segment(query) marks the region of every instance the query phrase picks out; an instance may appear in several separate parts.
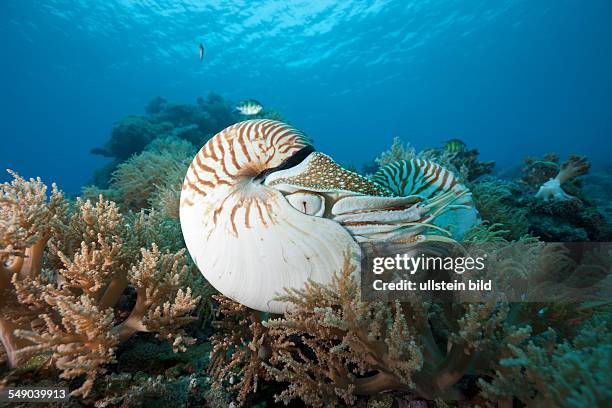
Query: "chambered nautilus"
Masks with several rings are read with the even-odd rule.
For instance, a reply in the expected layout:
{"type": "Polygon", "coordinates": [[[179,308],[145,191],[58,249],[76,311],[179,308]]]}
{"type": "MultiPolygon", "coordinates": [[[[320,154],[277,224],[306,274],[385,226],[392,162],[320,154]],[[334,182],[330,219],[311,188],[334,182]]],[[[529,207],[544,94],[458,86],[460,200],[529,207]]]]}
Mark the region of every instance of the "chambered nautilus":
{"type": "Polygon", "coordinates": [[[287,124],[271,120],[248,120],[228,127],[209,140],[196,155],[187,172],[182,189],[180,203],[180,221],[187,247],[194,261],[207,280],[220,292],[234,300],[256,310],[278,313],[286,312],[288,305],[275,299],[286,288],[301,288],[307,279],[323,283],[329,282],[334,273],[341,270],[347,250],[359,269],[360,242],[403,242],[441,238],[446,233],[456,239],[478,220],[469,191],[459,183],[450,171],[434,163],[416,159],[392,163],[380,169],[371,179],[342,168],[328,156],[315,151],[311,141],[304,133],[287,124]]]}

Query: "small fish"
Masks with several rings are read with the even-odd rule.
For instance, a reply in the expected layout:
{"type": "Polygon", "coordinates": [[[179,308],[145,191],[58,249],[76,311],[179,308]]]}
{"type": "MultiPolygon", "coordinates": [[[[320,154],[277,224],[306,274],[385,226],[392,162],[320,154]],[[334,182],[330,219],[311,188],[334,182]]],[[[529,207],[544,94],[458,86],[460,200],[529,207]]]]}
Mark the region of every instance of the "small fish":
{"type": "Polygon", "coordinates": [[[199,57],[200,61],[202,61],[204,56],[204,47],[202,43],[200,43],[199,48],[199,57]]]}
{"type": "Polygon", "coordinates": [[[256,100],[250,99],[251,100],[246,100],[239,103],[235,108],[240,114],[249,116],[256,115],[263,110],[263,106],[256,100]]]}
{"type": "Polygon", "coordinates": [[[461,152],[465,150],[466,144],[462,141],[459,139],[451,139],[445,142],[445,144],[444,149],[448,152],[452,153],[456,153],[461,152]]]}

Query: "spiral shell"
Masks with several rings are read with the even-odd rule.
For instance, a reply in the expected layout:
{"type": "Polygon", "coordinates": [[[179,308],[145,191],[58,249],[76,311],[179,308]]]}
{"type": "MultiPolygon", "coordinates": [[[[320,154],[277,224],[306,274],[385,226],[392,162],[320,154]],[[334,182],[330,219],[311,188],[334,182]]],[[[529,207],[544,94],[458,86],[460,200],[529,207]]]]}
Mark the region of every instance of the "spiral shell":
{"type": "MultiPolygon", "coordinates": [[[[274,299],[285,288],[300,288],[308,278],[325,284],[342,265],[342,254],[349,250],[354,258],[358,260],[359,248],[346,229],[332,220],[308,214],[314,210],[300,211],[292,206],[289,200],[299,200],[299,196],[288,199],[278,190],[263,184],[267,172],[282,168],[303,154],[310,154],[312,147],[310,140],[299,130],[280,122],[268,120],[249,120],[229,127],[210,139],[195,157],[186,175],[181,195],[180,218],[186,245],[195,263],[210,283],[223,294],[253,309],[278,313],[285,312],[287,305],[274,299]]],[[[317,204],[309,195],[307,207],[317,204]]]]}

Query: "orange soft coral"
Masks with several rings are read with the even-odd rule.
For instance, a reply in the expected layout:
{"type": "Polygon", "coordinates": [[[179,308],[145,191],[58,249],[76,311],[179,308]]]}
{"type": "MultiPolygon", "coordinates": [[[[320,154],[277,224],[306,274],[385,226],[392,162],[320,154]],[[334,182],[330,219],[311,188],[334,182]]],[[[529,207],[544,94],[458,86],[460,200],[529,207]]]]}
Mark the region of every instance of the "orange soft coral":
{"type": "Polygon", "coordinates": [[[561,187],[561,185],[576,177],[586,174],[590,168],[590,163],[584,156],[571,155],[567,161],[561,165],[560,169],[556,177],[549,180],[542,185],[536,194],[536,197],[545,201],[568,201],[576,198],[566,193],[561,187]]]}
{"type": "Polygon", "coordinates": [[[563,163],[559,172],[556,177],[560,182],[562,184],[571,179],[585,174],[589,171],[590,167],[590,163],[585,156],[581,156],[575,155],[571,155],[567,161],[563,163]]]}
{"type": "Polygon", "coordinates": [[[47,188],[39,178],[27,181],[10,170],[9,173],[15,177],[12,182],[0,185],[0,342],[4,347],[9,365],[16,366],[21,362],[18,350],[30,344],[27,340],[15,337],[14,329],[29,327],[31,321],[37,318],[30,310],[15,307],[16,301],[12,280],[33,279],[41,275],[44,249],[50,237],[51,222],[53,218],[66,211],[66,204],[62,193],[53,184],[51,195],[47,197],[47,188]]]}
{"type": "Polygon", "coordinates": [[[115,348],[136,332],[156,332],[160,338],[170,341],[177,352],[193,341],[179,328],[193,319],[189,316],[199,301],[186,286],[187,260],[183,249],[177,252],[161,251],[155,242],[168,241],[158,229],[155,214],[141,212],[139,216],[124,217],[113,202],[100,199],[95,202],[77,200],[76,204],[70,204],[54,186],[49,198],[46,194],[46,187],[39,179],[27,181],[13,173],[14,182],[0,185],[0,338],[10,366],[18,366],[36,353],[49,352],[62,377],[69,379],[85,375],[85,381],[72,395],[88,395],[97,374],[104,372],[104,365],[114,361],[115,348]],[[125,320],[117,319],[114,310],[128,285],[136,289],[136,303],[125,320]]]}

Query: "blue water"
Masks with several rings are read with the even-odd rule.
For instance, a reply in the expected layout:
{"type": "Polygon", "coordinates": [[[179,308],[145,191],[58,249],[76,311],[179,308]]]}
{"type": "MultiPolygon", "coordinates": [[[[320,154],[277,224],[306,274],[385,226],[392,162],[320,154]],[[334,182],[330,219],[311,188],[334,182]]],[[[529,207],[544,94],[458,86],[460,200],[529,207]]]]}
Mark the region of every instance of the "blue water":
{"type": "Polygon", "coordinates": [[[106,160],[88,152],[107,141],[113,122],[128,114],[143,113],[146,102],[158,95],[177,102],[192,103],[212,90],[231,100],[254,98],[284,114],[293,124],[313,137],[318,148],[343,163],[361,164],[388,147],[395,135],[419,148],[438,145],[449,138],[459,138],[480,150],[482,159],[497,160],[500,168],[519,164],[523,156],[555,151],[563,156],[571,152],[588,155],[596,166],[609,166],[612,141],[612,0],[462,1],[260,1],[133,1],[0,0],[0,167],[11,167],[25,176],[41,176],[46,181],[57,181],[65,191],[76,192],[106,160]],[[198,58],[198,43],[204,42],[207,54],[201,64],[198,58]]]}

